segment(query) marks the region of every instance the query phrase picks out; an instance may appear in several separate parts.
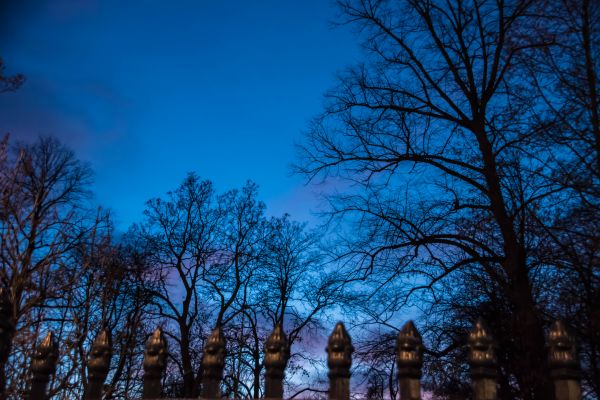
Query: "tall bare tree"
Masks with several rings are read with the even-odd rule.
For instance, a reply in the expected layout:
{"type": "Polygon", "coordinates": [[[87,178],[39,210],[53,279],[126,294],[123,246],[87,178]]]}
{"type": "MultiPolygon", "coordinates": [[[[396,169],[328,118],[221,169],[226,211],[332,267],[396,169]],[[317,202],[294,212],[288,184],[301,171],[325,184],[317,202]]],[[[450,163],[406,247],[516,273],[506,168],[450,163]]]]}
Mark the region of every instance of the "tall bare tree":
{"type": "MultiPolygon", "coordinates": [[[[237,359],[235,380],[240,381],[237,386],[233,385],[231,394],[237,397],[251,396],[259,399],[261,395],[261,384],[264,370],[263,355],[263,347],[266,340],[276,325],[280,324],[286,333],[288,344],[292,350],[289,362],[288,375],[304,369],[310,360],[301,343],[307,336],[320,332],[322,315],[343,302],[344,291],[339,290],[343,280],[333,272],[327,272],[326,259],[321,248],[321,236],[314,231],[308,231],[305,224],[293,221],[288,214],[266,220],[266,231],[261,251],[252,276],[244,288],[237,305],[242,311],[232,323],[238,337],[235,337],[237,359]]],[[[289,390],[296,389],[291,384],[289,390]]]]}
{"type": "Polygon", "coordinates": [[[544,139],[553,150],[549,158],[540,161],[550,165],[546,179],[563,188],[560,207],[552,207],[552,223],[544,224],[544,237],[539,248],[539,259],[556,270],[555,294],[550,303],[552,312],[559,315],[569,322],[580,343],[584,375],[584,388],[593,391],[596,397],[600,396],[600,337],[598,333],[600,286],[600,235],[597,227],[600,213],[600,84],[598,80],[600,72],[600,6],[597,2],[585,0],[563,0],[540,3],[536,13],[538,22],[533,33],[540,37],[551,38],[551,45],[526,52],[523,62],[527,67],[526,78],[541,104],[534,115],[544,133],[544,139]]]}
{"type": "Polygon", "coordinates": [[[547,166],[536,163],[549,150],[537,141],[541,130],[532,123],[536,99],[521,96],[524,69],[519,56],[527,50],[548,45],[530,32],[532,1],[419,1],[353,0],[339,2],[348,23],[357,27],[363,36],[368,61],[343,75],[337,88],[329,93],[327,110],[314,123],[301,150],[301,171],[311,178],[335,176],[350,181],[356,189],[331,198],[333,215],[345,220],[357,234],[340,257],[356,264],[348,272],[349,280],[369,280],[378,291],[385,291],[393,285],[404,295],[404,305],[416,295],[435,297],[446,280],[467,269],[475,269],[498,289],[511,310],[506,321],[510,340],[514,341],[514,362],[507,366],[522,399],[547,399],[553,396],[544,346],[544,317],[540,311],[534,279],[541,265],[531,261],[541,209],[561,188],[544,179],[547,166]]]}
{"type": "MultiPolygon", "coordinates": [[[[72,283],[66,278],[73,275],[63,273],[73,250],[85,235],[95,229],[95,217],[87,212],[86,201],[89,194],[88,188],[91,178],[91,172],[88,166],[77,159],[73,152],[52,138],[41,138],[32,144],[18,144],[12,147],[4,145],[0,168],[1,195],[0,202],[0,283],[10,295],[12,306],[12,317],[17,327],[13,354],[16,365],[27,354],[20,351],[29,348],[37,338],[45,318],[44,307],[50,307],[62,298],[63,292],[72,283]]],[[[23,380],[14,376],[13,384],[23,380]]]]}
{"type": "Polygon", "coordinates": [[[201,293],[203,274],[207,265],[217,252],[216,243],[217,229],[222,218],[214,209],[214,194],[212,183],[208,181],[202,181],[191,173],[176,190],[167,194],[167,199],[153,199],[147,202],[147,208],[144,213],[145,220],[131,232],[131,236],[139,236],[151,258],[158,285],[152,293],[157,304],[159,316],[166,319],[173,329],[165,331],[174,342],[177,350],[173,359],[183,379],[183,396],[188,397],[196,395],[196,376],[202,348],[202,331],[207,313],[204,302],[204,297],[201,293]]]}

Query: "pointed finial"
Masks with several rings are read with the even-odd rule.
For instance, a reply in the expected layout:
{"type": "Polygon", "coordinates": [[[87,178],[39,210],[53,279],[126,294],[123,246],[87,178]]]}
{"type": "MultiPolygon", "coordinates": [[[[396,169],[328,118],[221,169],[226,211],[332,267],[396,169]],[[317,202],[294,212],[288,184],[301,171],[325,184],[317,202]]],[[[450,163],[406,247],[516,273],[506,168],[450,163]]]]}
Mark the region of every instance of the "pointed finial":
{"type": "Polygon", "coordinates": [[[221,397],[220,390],[220,385],[223,373],[226,353],[226,343],[221,326],[218,325],[207,339],[204,349],[204,354],[202,360],[202,397],[205,399],[217,399],[221,397]]]}
{"type": "Polygon", "coordinates": [[[205,345],[204,352],[204,356],[202,360],[204,376],[221,379],[226,350],[225,347],[225,340],[221,326],[220,325],[214,328],[205,345]]]}
{"type": "Polygon", "coordinates": [[[144,370],[146,375],[161,375],[166,365],[167,351],[167,342],[162,330],[159,326],[152,334],[146,342],[144,358],[144,370]]]}
{"type": "Polygon", "coordinates": [[[109,371],[112,354],[112,347],[111,336],[108,330],[103,329],[97,335],[91,347],[88,360],[88,366],[87,366],[91,379],[98,378],[104,379],[109,371]]]}
{"type": "Polygon", "coordinates": [[[31,368],[34,375],[43,375],[48,376],[54,373],[56,368],[56,364],[58,357],[58,344],[53,332],[50,331],[37,347],[34,353],[31,368]]]}
{"type": "Polygon", "coordinates": [[[473,328],[469,334],[468,340],[469,354],[468,359],[470,366],[471,375],[473,380],[481,378],[490,378],[495,379],[497,372],[495,349],[495,343],[488,329],[483,320],[480,317],[476,322],[473,328]]]}
{"type": "Polygon", "coordinates": [[[281,324],[277,324],[265,344],[265,360],[264,360],[268,375],[277,376],[277,377],[282,376],[290,356],[290,351],[286,334],[284,332],[281,324]]]}
{"type": "Polygon", "coordinates": [[[580,368],[577,350],[574,338],[570,334],[566,326],[562,320],[556,320],[550,328],[548,335],[549,357],[549,363],[552,377],[556,379],[580,379],[580,368]]]}
{"type": "Polygon", "coordinates": [[[402,328],[399,333],[397,339],[397,355],[398,377],[401,378],[405,377],[407,378],[420,379],[423,360],[423,350],[422,339],[420,334],[412,321],[408,321],[402,328]]]}
{"type": "Polygon", "coordinates": [[[343,323],[342,322],[338,322],[329,338],[326,350],[328,354],[329,377],[350,377],[350,369],[352,362],[352,355],[354,348],[352,345],[351,339],[347,332],[343,323]]]}
{"type": "Polygon", "coordinates": [[[166,367],[166,361],[168,353],[167,341],[161,328],[159,326],[148,339],[146,343],[143,363],[144,371],[142,397],[144,399],[155,399],[160,397],[162,391],[161,384],[162,375],[166,367]]]}
{"type": "Polygon", "coordinates": [[[281,324],[276,324],[273,331],[268,338],[264,348],[265,356],[264,360],[266,372],[264,389],[265,398],[272,399],[282,399],[284,395],[283,382],[285,371],[290,354],[289,342],[281,324]]]}

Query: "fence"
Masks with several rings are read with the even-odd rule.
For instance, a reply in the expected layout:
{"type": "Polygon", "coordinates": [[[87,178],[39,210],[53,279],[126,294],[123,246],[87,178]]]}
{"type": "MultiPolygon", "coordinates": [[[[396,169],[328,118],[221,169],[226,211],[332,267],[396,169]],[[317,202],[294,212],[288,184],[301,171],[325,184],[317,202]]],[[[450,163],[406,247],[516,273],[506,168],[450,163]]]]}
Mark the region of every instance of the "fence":
{"type": "MultiPolygon", "coordinates": [[[[555,321],[548,334],[549,362],[557,400],[577,400],[581,398],[579,362],[574,341],[561,321],[555,321]]],[[[495,400],[497,388],[496,378],[497,370],[494,341],[484,324],[480,319],[474,326],[468,337],[468,360],[474,400],[495,400]]],[[[397,338],[396,359],[401,400],[421,400],[421,383],[423,346],[420,334],[410,320],[401,330],[397,338]]],[[[335,327],[329,338],[326,350],[329,382],[329,399],[350,400],[350,372],[353,348],[351,339],[341,321],[335,327]]],[[[282,399],[285,369],[290,355],[288,342],[282,327],[277,325],[265,343],[265,399],[282,399]]],[[[201,399],[219,399],[226,353],[225,340],[221,326],[213,330],[206,343],[202,363],[202,385],[201,399]]],[[[146,343],[143,365],[143,399],[157,399],[161,397],[161,384],[166,365],[167,343],[161,328],[157,328],[146,343]]],[[[109,372],[112,352],[110,331],[102,330],[95,339],[88,354],[88,383],[83,400],[101,400],[105,380],[109,372]]],[[[51,331],[37,347],[31,363],[32,378],[29,400],[43,400],[47,398],[46,392],[48,383],[55,370],[58,357],[58,344],[51,331]]],[[[12,327],[5,320],[0,322],[0,362],[5,363],[12,327]]]]}

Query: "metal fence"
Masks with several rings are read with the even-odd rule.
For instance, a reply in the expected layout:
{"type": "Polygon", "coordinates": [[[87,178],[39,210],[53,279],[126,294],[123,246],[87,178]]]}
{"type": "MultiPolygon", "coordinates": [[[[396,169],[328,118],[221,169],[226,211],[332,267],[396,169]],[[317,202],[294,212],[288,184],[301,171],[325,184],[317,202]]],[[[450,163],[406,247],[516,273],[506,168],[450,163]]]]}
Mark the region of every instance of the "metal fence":
{"type": "MultiPolygon", "coordinates": [[[[548,334],[549,362],[557,400],[575,400],[581,398],[580,377],[580,366],[574,341],[561,321],[555,321],[548,334]]],[[[468,340],[468,360],[474,400],[495,400],[497,396],[497,364],[494,341],[484,323],[479,319],[470,332],[468,340]]],[[[411,320],[400,331],[397,338],[396,357],[400,394],[402,400],[421,400],[421,384],[423,348],[421,336],[411,320]]],[[[335,327],[329,338],[326,350],[329,382],[329,399],[346,400],[350,398],[350,382],[353,348],[351,339],[341,321],[335,327]]],[[[282,399],[285,370],[290,354],[288,342],[282,327],[277,325],[264,345],[265,381],[265,399],[282,399]]],[[[202,363],[202,384],[201,399],[217,399],[221,397],[220,389],[226,354],[225,339],[221,327],[216,327],[206,341],[202,363]]],[[[167,343],[161,328],[157,328],[146,343],[143,365],[143,399],[161,399],[162,389],[161,384],[166,365],[167,343]]],[[[104,330],[99,332],[89,351],[87,368],[88,382],[83,398],[87,400],[101,399],[104,382],[109,372],[112,352],[110,332],[104,330]]],[[[55,370],[58,357],[58,344],[53,333],[48,334],[37,347],[31,363],[32,378],[29,400],[40,400],[48,398],[46,392],[48,383],[55,370]]]]}

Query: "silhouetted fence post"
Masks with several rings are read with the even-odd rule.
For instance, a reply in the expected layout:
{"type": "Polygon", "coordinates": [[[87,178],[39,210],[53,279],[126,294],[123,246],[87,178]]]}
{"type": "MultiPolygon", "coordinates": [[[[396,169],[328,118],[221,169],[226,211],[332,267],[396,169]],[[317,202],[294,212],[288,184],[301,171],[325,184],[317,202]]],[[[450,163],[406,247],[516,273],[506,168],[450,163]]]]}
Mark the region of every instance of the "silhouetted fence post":
{"type": "Polygon", "coordinates": [[[109,371],[112,354],[112,346],[110,333],[106,330],[101,330],[93,342],[89,353],[87,367],[88,375],[88,379],[84,400],[100,400],[102,397],[102,391],[104,383],[109,371]]]}
{"type": "Polygon", "coordinates": [[[142,399],[155,399],[161,397],[161,380],[166,366],[167,350],[167,343],[161,328],[159,326],[149,338],[146,343],[143,365],[144,369],[143,386],[143,390],[142,399]]]}
{"type": "Polygon", "coordinates": [[[285,333],[282,328],[281,324],[277,324],[265,344],[265,357],[264,361],[266,370],[265,377],[265,398],[270,399],[283,399],[283,383],[285,371],[290,354],[289,344],[285,333]]]}
{"type": "Polygon", "coordinates": [[[474,400],[497,400],[497,364],[494,341],[489,332],[482,319],[478,319],[469,335],[468,341],[469,353],[468,358],[472,383],[473,397],[474,400]]]}
{"type": "Polygon", "coordinates": [[[12,341],[15,331],[15,326],[13,316],[12,303],[8,291],[3,288],[0,288],[0,399],[4,398],[4,391],[6,382],[4,368],[10,353],[12,341]]]}
{"type": "MultiPolygon", "coordinates": [[[[581,400],[581,369],[575,341],[562,321],[557,320],[548,332],[548,363],[555,390],[555,400],[581,400]]],[[[480,317],[473,327],[468,338],[468,359],[474,400],[497,400],[497,370],[496,345],[488,329],[480,317]]],[[[421,400],[421,383],[424,348],[420,334],[412,321],[408,321],[397,335],[396,358],[400,400],[421,400]]],[[[342,322],[338,322],[329,337],[326,349],[329,381],[329,400],[349,400],[353,346],[351,339],[342,322]]],[[[289,342],[281,324],[277,324],[264,345],[265,385],[265,399],[283,399],[285,370],[290,356],[289,342]]],[[[202,360],[202,398],[206,400],[220,399],[226,352],[226,345],[222,328],[218,325],[207,339],[202,360]]],[[[101,330],[96,337],[89,352],[87,366],[88,382],[83,396],[84,400],[102,400],[104,383],[110,370],[112,351],[111,335],[107,330],[101,330]]],[[[167,343],[163,332],[159,326],[147,340],[144,357],[143,399],[159,399],[162,392],[162,378],[166,367],[167,343]]],[[[53,333],[49,332],[36,348],[31,361],[32,380],[28,400],[46,400],[48,383],[55,372],[59,354],[57,341],[53,333]]],[[[0,289],[0,367],[4,370],[4,364],[9,356],[11,341],[15,331],[10,300],[6,291],[0,289]]],[[[0,400],[3,396],[4,387],[0,386],[0,400]]],[[[5,383],[1,375],[1,385],[5,383]]]]}
{"type": "Polygon", "coordinates": [[[350,396],[349,384],[350,378],[350,369],[352,362],[352,353],[355,349],[352,345],[351,340],[342,322],[338,322],[335,327],[328,341],[328,345],[326,349],[328,356],[327,362],[329,370],[328,374],[330,383],[329,388],[329,399],[334,400],[349,400],[350,396]]]}
{"type": "Polygon", "coordinates": [[[556,400],[579,400],[581,396],[580,377],[581,375],[579,361],[575,341],[569,333],[565,325],[562,321],[558,320],[552,326],[548,334],[549,358],[549,364],[551,376],[554,382],[555,394],[556,400]]]}
{"type": "Polygon", "coordinates": [[[422,358],[423,348],[421,336],[412,321],[408,321],[402,328],[397,337],[397,352],[396,356],[400,394],[400,400],[421,400],[421,393],[420,381],[422,374],[422,358]]]}
{"type": "Polygon", "coordinates": [[[56,364],[58,357],[58,344],[52,332],[49,332],[39,345],[37,347],[34,353],[31,366],[32,376],[32,383],[29,400],[44,400],[47,398],[46,393],[47,386],[51,376],[53,375],[56,369],[56,364]]]}
{"type": "Polygon", "coordinates": [[[217,326],[212,332],[207,341],[204,350],[204,354],[202,360],[202,398],[207,399],[218,399],[221,397],[220,388],[223,372],[226,352],[225,345],[225,340],[221,326],[217,326]]]}

